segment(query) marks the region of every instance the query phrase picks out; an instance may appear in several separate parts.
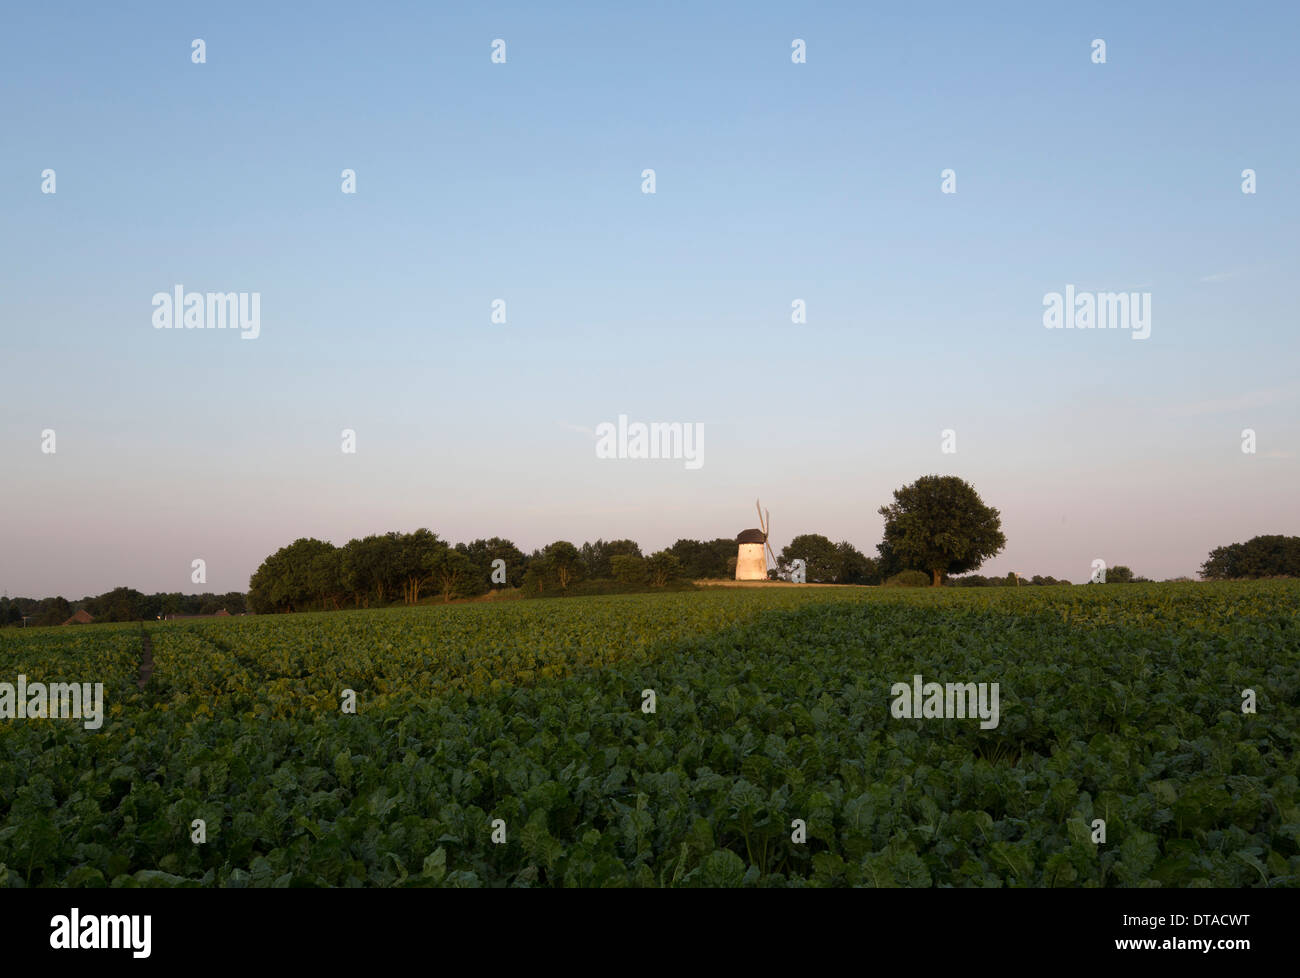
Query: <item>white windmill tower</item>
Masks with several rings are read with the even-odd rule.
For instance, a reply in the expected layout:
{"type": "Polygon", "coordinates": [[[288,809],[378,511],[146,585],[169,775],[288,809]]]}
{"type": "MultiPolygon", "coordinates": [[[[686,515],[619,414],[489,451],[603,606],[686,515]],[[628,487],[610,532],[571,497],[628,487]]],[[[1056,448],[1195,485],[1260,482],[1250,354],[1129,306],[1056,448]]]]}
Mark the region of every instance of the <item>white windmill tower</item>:
{"type": "Polygon", "coordinates": [[[757,500],[756,501],[761,528],[743,530],[737,537],[738,549],[735,580],[767,580],[767,564],[766,555],[771,555],[773,567],[777,564],[776,558],[770,546],[770,513],[764,511],[757,500]]]}

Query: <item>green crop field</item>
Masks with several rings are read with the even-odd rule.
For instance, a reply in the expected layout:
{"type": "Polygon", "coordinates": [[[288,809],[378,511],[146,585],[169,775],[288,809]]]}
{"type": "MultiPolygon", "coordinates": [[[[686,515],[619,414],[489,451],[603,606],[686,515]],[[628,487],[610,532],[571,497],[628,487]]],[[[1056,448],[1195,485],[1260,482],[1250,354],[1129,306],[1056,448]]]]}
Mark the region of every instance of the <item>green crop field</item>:
{"type": "Polygon", "coordinates": [[[0,633],[0,682],[103,682],[104,723],[94,731],[73,718],[0,720],[0,886],[1294,886],[1300,879],[1300,582],[975,589],[764,588],[490,603],[133,625],[11,630],[0,633]],[[891,687],[919,676],[939,682],[999,683],[999,723],[986,730],[977,718],[895,717],[891,687]],[[142,630],[152,644],[153,677],[138,689],[142,630]],[[191,841],[200,818],[206,839],[191,841]]]}

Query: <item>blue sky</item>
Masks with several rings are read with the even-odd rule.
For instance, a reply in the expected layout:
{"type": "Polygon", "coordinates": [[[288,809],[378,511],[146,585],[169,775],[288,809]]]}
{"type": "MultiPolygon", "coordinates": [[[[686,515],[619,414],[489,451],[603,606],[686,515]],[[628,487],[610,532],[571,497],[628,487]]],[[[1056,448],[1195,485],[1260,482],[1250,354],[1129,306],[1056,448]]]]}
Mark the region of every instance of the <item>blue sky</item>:
{"type": "Polygon", "coordinates": [[[654,549],[681,537],[729,536],[753,524],[753,498],[770,507],[777,550],[797,532],[821,532],[873,553],[891,490],[929,472],[964,476],[1002,513],[1009,547],[985,569],[1084,579],[1095,556],[1156,578],[1193,573],[1211,547],[1262,533],[1300,533],[1300,364],[1295,297],[1300,150],[1295,5],[1129,5],[870,8],[857,4],[483,4],[443,11],[424,4],[314,5],[308,14],[245,4],[134,4],[110,10],[61,3],[9,11],[0,38],[0,287],[6,370],[0,393],[0,590],[77,597],[116,586],[191,591],[190,560],[206,559],[210,590],[242,589],[263,556],[300,535],[332,539],[425,525],[454,540],[504,534],[527,549],[555,540],[629,536],[654,549]],[[151,328],[151,296],[181,283],[187,290],[260,292],[261,336],[151,328]],[[617,418],[705,424],[705,464],[596,459],[590,430],[617,418]],[[1152,332],[1044,330],[1042,297],[1069,284],[1081,290],[1151,292],[1152,332]],[[340,452],[341,429],[357,431],[357,454],[340,452]],[[1241,170],[1257,170],[1258,193],[1241,193],[1241,170]],[[357,171],[357,194],[340,193],[342,169],[357,171]],[[792,39],[807,41],[807,64],[791,64],[792,39]],[[957,194],[939,192],[943,169],[957,171],[957,194]],[[957,431],[957,453],[941,454],[940,431],[957,431]],[[506,40],[507,63],[490,63],[492,39],[506,40]],[[57,171],[57,194],[41,194],[43,169],[57,171]],[[205,39],[207,63],[191,63],[191,39],[205,39]],[[1257,431],[1257,453],[1240,452],[1244,427],[1257,431]],[[790,323],[792,300],[807,302],[808,322],[790,323]],[[644,168],[656,169],[657,193],[640,192],[644,168]],[[507,301],[507,324],[489,322],[496,298],[507,301]],[[1106,40],[1106,64],[1091,63],[1092,39],[1106,40]],[[56,430],[57,453],[40,452],[45,428],[56,430]]]}

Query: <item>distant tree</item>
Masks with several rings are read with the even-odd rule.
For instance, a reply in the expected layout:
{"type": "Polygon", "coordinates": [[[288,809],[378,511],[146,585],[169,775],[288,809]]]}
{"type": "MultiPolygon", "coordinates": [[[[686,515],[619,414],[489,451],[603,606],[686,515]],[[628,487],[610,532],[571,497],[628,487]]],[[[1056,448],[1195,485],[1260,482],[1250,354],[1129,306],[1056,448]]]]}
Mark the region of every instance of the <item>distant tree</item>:
{"type": "Polygon", "coordinates": [[[606,545],[606,551],[611,560],[615,557],[620,556],[643,557],[642,551],[638,543],[629,539],[610,540],[606,545]]]}
{"type": "Polygon", "coordinates": [[[700,541],[681,537],[668,550],[676,556],[688,576],[693,576],[693,570],[700,561],[699,554],[704,545],[700,541]]]}
{"type": "Polygon", "coordinates": [[[541,553],[541,564],[547,577],[555,582],[563,590],[567,590],[568,586],[581,578],[582,564],[580,552],[571,542],[561,540],[548,545],[541,553]]]}
{"type": "Polygon", "coordinates": [[[0,626],[8,626],[21,624],[23,614],[20,605],[6,596],[0,598],[0,626]]]}
{"type": "MultiPolygon", "coordinates": [[[[125,622],[142,620],[146,616],[145,595],[135,589],[124,587],[118,587],[96,597],[87,599],[84,604],[85,610],[99,622],[125,622]]],[[[156,612],[147,616],[155,619],[156,612]]]]}
{"type": "Polygon", "coordinates": [[[583,577],[588,580],[597,579],[609,579],[612,575],[609,555],[605,550],[605,542],[599,538],[596,542],[584,542],[579,549],[580,558],[583,568],[583,577]]]}
{"type": "Polygon", "coordinates": [[[947,579],[946,583],[951,586],[958,587],[1012,587],[1031,586],[1044,583],[1054,579],[1037,577],[1030,579],[1019,577],[1013,572],[1009,572],[1006,576],[988,577],[977,574],[971,574],[947,579]]]}
{"type": "Polygon", "coordinates": [[[904,570],[882,582],[884,587],[926,587],[930,582],[929,578],[925,572],[917,570],[904,570]]]}
{"type": "Polygon", "coordinates": [[[74,613],[71,604],[61,596],[50,598],[42,599],[35,610],[33,619],[29,624],[36,626],[59,625],[74,613]]]}
{"type": "MultiPolygon", "coordinates": [[[[308,586],[313,598],[319,601],[323,609],[339,608],[341,599],[347,590],[342,571],[342,554],[340,550],[331,546],[327,549],[323,549],[312,557],[308,570],[308,586]]],[[[213,605],[217,605],[214,595],[213,605]]]]}
{"type": "Polygon", "coordinates": [[[583,564],[583,576],[588,579],[610,579],[613,575],[611,561],[614,556],[642,556],[640,548],[636,542],[624,539],[605,542],[602,538],[592,543],[584,543],[580,551],[583,564]]]}
{"type": "Polygon", "coordinates": [[[881,580],[876,562],[862,553],[848,541],[842,541],[835,545],[838,564],[836,582],[844,584],[869,585],[879,584],[881,580]]]}
{"type": "Polygon", "coordinates": [[[246,608],[246,596],[238,591],[219,596],[210,592],[196,595],[186,595],[179,592],[144,594],[132,588],[118,587],[97,596],[88,596],[76,602],[69,602],[61,597],[38,600],[23,598],[0,598],[0,626],[11,624],[21,625],[25,614],[31,624],[59,625],[78,610],[84,610],[98,622],[117,622],[151,620],[174,614],[213,614],[224,608],[231,614],[243,613],[246,608]]]}
{"type": "Polygon", "coordinates": [[[705,578],[713,560],[713,555],[711,549],[701,541],[689,539],[679,539],[667,550],[676,557],[686,576],[692,578],[705,578]]]}
{"type": "Polygon", "coordinates": [[[1120,583],[1131,583],[1134,578],[1133,572],[1129,567],[1122,565],[1117,565],[1112,567],[1107,568],[1105,572],[1105,583],[1109,584],[1120,583]]]}
{"type": "Polygon", "coordinates": [[[312,563],[316,556],[335,550],[330,543],[312,538],[300,538],[264,560],[250,580],[249,604],[258,613],[299,610],[308,606],[316,594],[312,587],[311,573],[312,563]]]}
{"type": "Polygon", "coordinates": [[[903,562],[887,540],[877,545],[877,572],[880,576],[882,581],[895,575],[905,569],[903,562]]]}
{"type": "Polygon", "coordinates": [[[371,592],[367,573],[364,567],[364,557],[365,543],[363,539],[354,539],[348,541],[340,550],[340,572],[342,581],[353,601],[355,607],[368,606],[371,592]]]}
{"type": "Polygon", "coordinates": [[[428,566],[434,555],[442,547],[447,545],[434,533],[425,527],[408,534],[403,535],[398,539],[396,560],[400,578],[403,583],[403,597],[405,604],[418,604],[420,591],[428,576],[428,566]]]}
{"type": "Polygon", "coordinates": [[[544,559],[540,550],[536,550],[530,556],[521,586],[524,595],[531,595],[542,596],[545,592],[548,577],[544,559]]]}
{"type": "Polygon", "coordinates": [[[521,587],[527,566],[527,557],[511,540],[494,537],[489,539],[477,539],[468,544],[457,544],[456,549],[466,554],[474,565],[476,573],[487,588],[521,587]],[[503,561],[506,580],[502,583],[492,581],[493,563],[496,559],[503,561]]]}
{"type": "Polygon", "coordinates": [[[680,561],[670,550],[662,550],[651,555],[646,561],[651,585],[661,587],[682,576],[682,566],[680,561]]]}
{"type": "Polygon", "coordinates": [[[704,544],[707,555],[704,567],[700,568],[703,572],[697,579],[734,579],[736,562],[738,554],[738,545],[734,537],[716,538],[704,544]]]}
{"type": "Polygon", "coordinates": [[[368,605],[373,601],[380,605],[391,599],[402,585],[398,563],[398,551],[401,534],[388,533],[381,535],[370,535],[363,538],[350,540],[342,549],[341,568],[343,583],[357,606],[368,605]]]}
{"type": "Polygon", "coordinates": [[[1276,535],[1255,536],[1245,542],[1219,547],[1212,550],[1200,570],[1201,577],[1208,580],[1251,579],[1284,576],[1293,577],[1300,576],[1300,537],[1276,535]]]}
{"type": "Polygon", "coordinates": [[[782,568],[783,576],[788,576],[793,560],[798,559],[805,561],[805,579],[810,582],[832,582],[836,580],[840,572],[841,556],[834,543],[821,534],[801,534],[795,536],[787,546],[783,548],[778,557],[778,565],[782,568]]]}
{"type": "Polygon", "coordinates": [[[611,557],[611,568],[614,579],[624,584],[633,585],[643,584],[648,580],[649,569],[647,560],[640,555],[624,554],[619,554],[611,557]]]}
{"type": "Polygon", "coordinates": [[[734,562],[737,555],[737,544],[734,538],[718,538],[707,542],[681,538],[668,549],[678,560],[681,566],[681,576],[690,579],[725,579],[734,578],[734,563],[728,568],[729,562],[734,562]]]}
{"type": "Polygon", "coordinates": [[[933,586],[939,586],[944,576],[974,570],[1005,547],[1006,540],[1001,530],[999,511],[984,504],[972,486],[956,476],[923,476],[913,484],[894,491],[895,502],[878,510],[885,519],[884,541],[879,548],[882,557],[900,561],[910,569],[922,570],[931,575],[933,586]]]}
{"type": "Polygon", "coordinates": [[[467,554],[444,544],[432,550],[427,567],[429,578],[442,596],[445,603],[450,601],[452,596],[466,596],[475,589],[476,567],[467,554]]]}

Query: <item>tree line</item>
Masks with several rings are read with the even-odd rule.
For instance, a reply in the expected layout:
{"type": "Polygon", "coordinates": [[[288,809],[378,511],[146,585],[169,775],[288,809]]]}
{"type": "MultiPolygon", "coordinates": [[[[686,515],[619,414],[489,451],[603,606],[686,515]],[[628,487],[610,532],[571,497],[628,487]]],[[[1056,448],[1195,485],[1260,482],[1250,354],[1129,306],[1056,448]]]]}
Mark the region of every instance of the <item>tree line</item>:
{"type": "Polygon", "coordinates": [[[61,596],[38,599],[19,597],[0,597],[0,626],[21,626],[25,618],[28,626],[60,625],[79,610],[85,610],[98,622],[117,622],[153,619],[170,615],[211,615],[223,610],[232,615],[246,613],[245,594],[233,591],[223,595],[211,593],[187,595],[179,592],[146,594],[132,588],[118,587],[100,595],[71,602],[61,596]]]}
{"type": "MultiPolygon", "coordinates": [[[[731,537],[708,540],[680,539],[666,549],[647,554],[631,539],[598,540],[577,545],[562,539],[527,554],[510,540],[498,537],[453,544],[425,527],[411,533],[391,532],[348,541],[341,547],[313,538],[300,538],[267,558],[250,579],[249,606],[256,613],[383,606],[391,603],[414,604],[432,595],[445,601],[480,596],[492,590],[519,589],[525,598],[679,586],[691,580],[734,578],[738,544],[731,537]]],[[[781,552],[787,564],[797,548],[806,544],[812,557],[809,580],[826,578],[842,583],[874,583],[874,563],[846,541],[833,545],[826,538],[806,534],[781,552]],[[826,541],[828,555],[823,557],[818,541],[826,541]]]]}
{"type": "MultiPolygon", "coordinates": [[[[250,579],[249,606],[256,613],[372,606],[396,602],[415,604],[432,592],[444,601],[480,595],[492,589],[518,588],[528,597],[650,587],[660,588],[695,579],[734,578],[738,544],[731,536],[707,541],[680,539],[672,547],[646,555],[634,540],[599,540],[578,546],[563,539],[527,554],[507,539],[497,537],[453,544],[426,527],[410,533],[392,532],[351,540],[341,547],[313,538],[301,538],[268,557],[250,579]]],[[[998,511],[982,503],[972,486],[955,477],[926,476],[894,492],[895,502],[879,511],[886,517],[885,540],[877,547],[879,558],[869,558],[848,541],[833,542],[821,534],[800,534],[782,550],[769,577],[790,579],[798,560],[802,580],[813,583],[878,584],[903,571],[924,572],[937,587],[947,575],[975,569],[1005,546],[998,511]]]]}
{"type": "MultiPolygon", "coordinates": [[[[129,621],[184,614],[297,611],[416,603],[433,595],[445,601],[479,596],[493,590],[517,590],[527,597],[680,587],[693,580],[734,578],[738,546],[734,538],[681,539],[666,549],[645,555],[635,540],[598,540],[577,546],[563,539],[527,554],[508,539],[497,537],[452,544],[425,527],[410,533],[392,532],[351,540],[341,547],[313,538],[301,538],[266,558],[252,576],[247,597],[237,592],[221,595],[144,594],[126,587],[73,603],[61,598],[0,598],[0,624],[59,624],[83,607],[99,621],[129,621]]],[[[878,510],[885,519],[884,538],[870,558],[850,543],[813,533],[799,534],[781,551],[769,578],[790,580],[798,560],[805,582],[897,586],[1006,586],[1071,584],[1051,577],[986,577],[972,572],[1006,546],[998,510],[984,504],[972,486],[957,477],[931,475],[894,491],[894,502],[878,510]]],[[[1207,580],[1300,576],[1300,537],[1273,535],[1214,549],[1200,570],[1207,580]]],[[[1106,583],[1146,582],[1121,564],[1106,570],[1106,583]]]]}
{"type": "Polygon", "coordinates": [[[1240,543],[1214,548],[1201,568],[1201,576],[1208,580],[1253,579],[1272,577],[1300,577],[1300,536],[1262,535],[1240,543]]]}

